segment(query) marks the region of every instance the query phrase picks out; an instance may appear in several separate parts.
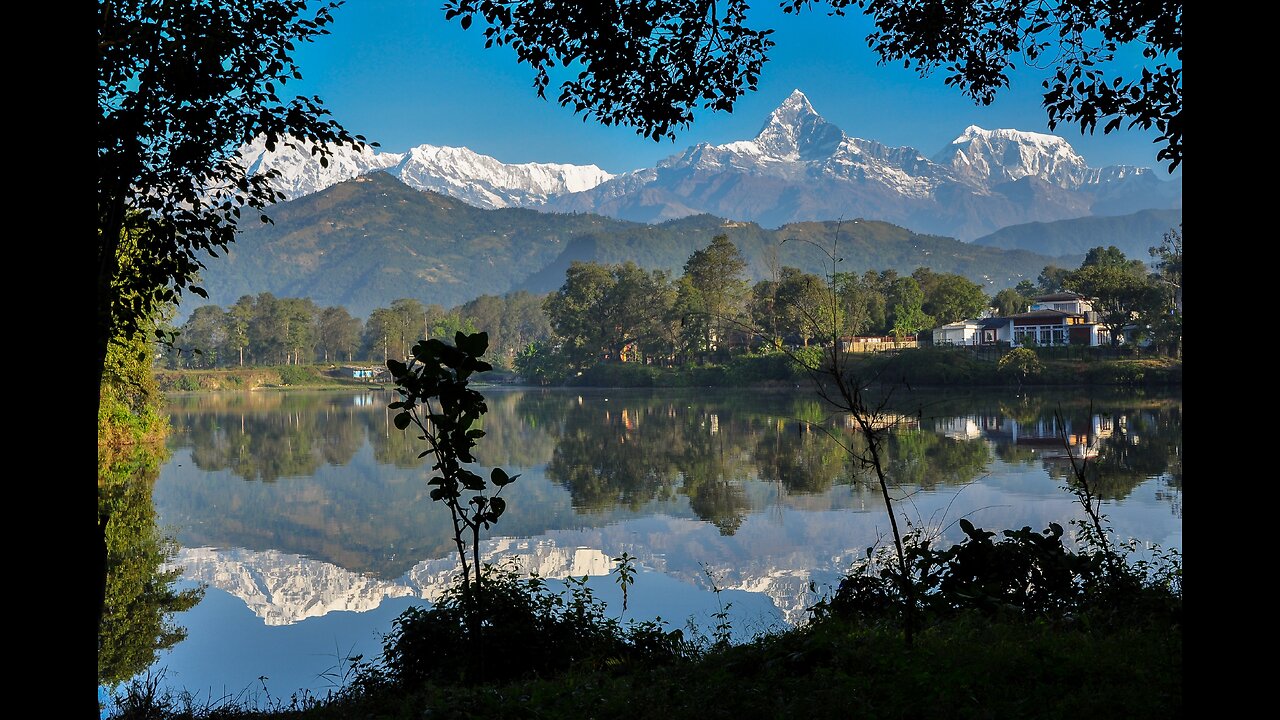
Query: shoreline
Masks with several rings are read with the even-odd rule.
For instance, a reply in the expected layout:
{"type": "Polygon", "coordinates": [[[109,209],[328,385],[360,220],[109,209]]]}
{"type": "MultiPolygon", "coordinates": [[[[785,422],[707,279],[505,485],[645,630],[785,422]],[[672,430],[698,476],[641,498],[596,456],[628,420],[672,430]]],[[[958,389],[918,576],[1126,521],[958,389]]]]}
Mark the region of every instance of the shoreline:
{"type": "MultiPolygon", "coordinates": [[[[1152,357],[1101,359],[1042,358],[1042,372],[1019,383],[1015,379],[999,373],[996,364],[957,350],[929,349],[897,354],[850,358],[852,371],[870,378],[894,377],[894,382],[915,388],[1058,388],[1081,387],[1182,388],[1182,359],[1152,357]]],[[[592,367],[570,382],[551,384],[473,381],[476,387],[521,388],[586,388],[609,389],[642,388],[740,388],[784,390],[811,384],[811,377],[791,364],[779,363],[773,355],[736,358],[727,364],[673,368],[635,364],[603,364],[592,367]]],[[[331,366],[314,365],[196,370],[156,370],[153,376],[164,393],[259,392],[299,390],[318,391],[393,391],[394,382],[355,382],[324,374],[331,366]]],[[[499,379],[513,378],[508,373],[499,379]]]]}

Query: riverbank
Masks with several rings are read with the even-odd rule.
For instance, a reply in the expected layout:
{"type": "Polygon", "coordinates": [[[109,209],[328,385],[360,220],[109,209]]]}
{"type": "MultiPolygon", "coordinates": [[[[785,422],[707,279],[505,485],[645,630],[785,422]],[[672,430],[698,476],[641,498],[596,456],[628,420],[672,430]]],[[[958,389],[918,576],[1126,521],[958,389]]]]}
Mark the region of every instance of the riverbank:
{"type": "MultiPolygon", "coordinates": [[[[566,386],[627,388],[660,387],[763,387],[809,383],[809,375],[784,354],[740,356],[720,365],[669,367],[631,363],[602,363],[567,381],[566,386]]],[[[927,348],[894,353],[845,355],[850,371],[864,378],[919,387],[1000,387],[1017,385],[1017,379],[1000,371],[995,358],[981,355],[962,349],[927,348]]],[[[162,370],[155,373],[156,382],[163,392],[208,392],[276,389],[360,389],[393,387],[390,381],[380,382],[334,376],[335,366],[323,365],[203,370],[162,370]]],[[[1181,387],[1182,381],[1182,359],[1155,357],[1093,359],[1079,356],[1056,356],[1048,351],[1039,354],[1042,371],[1023,380],[1022,386],[1061,386],[1181,387]]],[[[477,375],[477,381],[508,385],[518,379],[511,372],[477,375]]]]}
{"type": "Polygon", "coordinates": [[[154,375],[157,385],[164,393],[183,392],[209,392],[286,389],[340,390],[344,389],[379,388],[388,383],[371,382],[366,379],[342,378],[331,375],[331,366],[321,365],[292,366],[195,370],[157,370],[154,375]]]}
{"type": "MultiPolygon", "coordinates": [[[[802,384],[812,381],[809,374],[784,354],[740,356],[723,365],[670,368],[632,364],[602,364],[594,366],[568,383],[572,386],[599,387],[738,387],[802,384]]],[[[893,353],[851,354],[842,357],[849,372],[868,381],[922,387],[1009,387],[1019,385],[1016,378],[999,370],[997,354],[978,354],[966,349],[924,348],[893,353]]],[[[1182,360],[1161,357],[1095,358],[1077,355],[1057,354],[1050,350],[1037,353],[1042,369],[1022,381],[1022,386],[1079,386],[1180,387],[1182,383],[1182,360]]]]}

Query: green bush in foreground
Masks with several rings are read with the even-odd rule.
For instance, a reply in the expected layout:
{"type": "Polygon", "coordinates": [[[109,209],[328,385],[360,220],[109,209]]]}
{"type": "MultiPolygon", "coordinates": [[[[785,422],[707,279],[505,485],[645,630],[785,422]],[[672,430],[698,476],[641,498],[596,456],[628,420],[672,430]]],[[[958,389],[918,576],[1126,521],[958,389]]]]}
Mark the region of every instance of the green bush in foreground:
{"type": "Polygon", "coordinates": [[[567,593],[555,592],[542,577],[519,578],[513,570],[487,567],[483,584],[455,585],[431,608],[412,607],[397,618],[384,646],[384,669],[377,677],[402,688],[414,688],[426,683],[475,682],[493,683],[531,677],[553,677],[571,669],[596,669],[627,663],[670,663],[695,657],[696,648],[679,629],[667,631],[659,622],[623,622],[605,615],[606,608],[586,585],[586,578],[567,578],[567,593]],[[475,611],[480,613],[483,629],[477,641],[468,630],[475,611]],[[471,597],[478,587],[483,598],[471,597]]]}

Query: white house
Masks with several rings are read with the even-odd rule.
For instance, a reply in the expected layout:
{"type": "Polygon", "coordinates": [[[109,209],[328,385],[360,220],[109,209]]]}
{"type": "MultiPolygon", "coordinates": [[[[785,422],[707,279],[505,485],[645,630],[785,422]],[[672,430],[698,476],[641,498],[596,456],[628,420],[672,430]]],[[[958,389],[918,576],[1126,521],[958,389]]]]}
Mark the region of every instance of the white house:
{"type": "Polygon", "coordinates": [[[980,321],[980,344],[1008,343],[1011,347],[1076,345],[1091,346],[1110,344],[1110,331],[1097,323],[1097,315],[1089,299],[1076,293],[1065,292],[1044,295],[1034,298],[1028,311],[1001,318],[990,318],[980,321]]]}
{"type": "Polygon", "coordinates": [[[935,328],[932,332],[934,346],[953,345],[978,345],[980,341],[980,323],[976,320],[964,320],[935,328]]]}

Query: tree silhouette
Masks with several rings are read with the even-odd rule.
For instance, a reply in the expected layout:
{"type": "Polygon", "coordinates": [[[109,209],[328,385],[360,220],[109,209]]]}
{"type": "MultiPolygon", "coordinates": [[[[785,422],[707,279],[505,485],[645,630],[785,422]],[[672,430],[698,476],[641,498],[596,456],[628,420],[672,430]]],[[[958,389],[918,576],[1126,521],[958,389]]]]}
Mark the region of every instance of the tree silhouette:
{"type": "MultiPolygon", "coordinates": [[[[983,106],[992,102],[1018,61],[1050,71],[1043,98],[1050,128],[1072,122],[1092,133],[1101,122],[1105,134],[1123,125],[1159,130],[1157,158],[1174,170],[1182,161],[1182,0],[1080,0],[1058,3],[1017,0],[781,0],[780,5],[786,13],[799,13],[824,4],[832,16],[857,11],[870,17],[875,28],[865,39],[883,63],[902,63],[925,76],[942,69],[946,82],[983,106]],[[1122,45],[1139,47],[1145,62],[1136,79],[1121,74],[1113,61],[1122,45]]],[[[560,84],[559,103],[591,116],[605,125],[627,125],[655,140],[674,137],[675,129],[691,124],[696,107],[728,112],[742,95],[754,89],[772,46],[771,30],[754,28],[748,21],[748,0],[610,0],[588,3],[552,0],[445,0],[446,17],[468,28],[477,17],[485,24],[486,46],[510,46],[534,71],[536,92],[544,98],[554,67],[580,66],[583,70],[560,84]]]]}
{"type": "Polygon", "coordinates": [[[251,175],[235,158],[236,149],[259,136],[270,151],[280,144],[309,149],[325,166],[333,145],[362,146],[364,137],[351,135],[330,118],[317,97],[281,98],[285,84],[302,76],[292,57],[297,44],[325,35],[337,3],[324,4],[311,13],[305,0],[267,0],[251,3],[205,0],[185,3],[136,0],[99,0],[97,20],[98,69],[96,319],[95,346],[100,370],[112,338],[138,335],[156,308],[188,292],[205,295],[194,279],[206,254],[215,257],[233,241],[243,215],[268,221],[258,211],[282,197],[271,187],[272,172],[251,175]]]}

